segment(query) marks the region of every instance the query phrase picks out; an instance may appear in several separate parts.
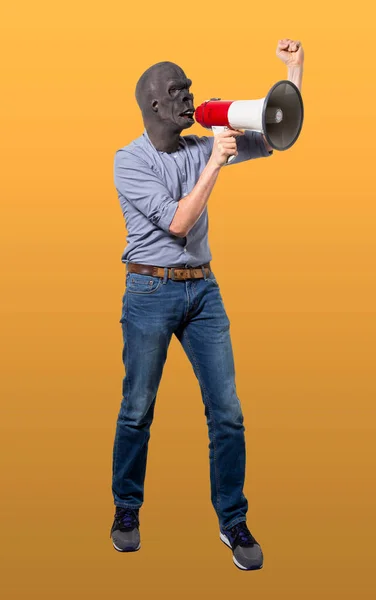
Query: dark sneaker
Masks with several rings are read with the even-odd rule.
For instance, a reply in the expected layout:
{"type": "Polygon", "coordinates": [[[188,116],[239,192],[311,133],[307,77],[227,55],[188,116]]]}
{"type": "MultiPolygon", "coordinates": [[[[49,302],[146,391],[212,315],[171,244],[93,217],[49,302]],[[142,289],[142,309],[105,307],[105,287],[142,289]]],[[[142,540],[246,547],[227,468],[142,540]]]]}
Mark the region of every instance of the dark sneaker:
{"type": "Polygon", "coordinates": [[[253,570],[262,568],[263,564],[263,554],[260,546],[249,530],[244,520],[229,529],[224,529],[220,531],[220,539],[228,546],[232,549],[234,562],[237,567],[243,570],[253,570]]]}
{"type": "Polygon", "coordinates": [[[136,551],[141,547],[140,538],[139,525],[138,510],[128,508],[116,507],[116,511],[114,517],[114,521],[110,533],[114,547],[117,551],[124,552],[136,551]]]}

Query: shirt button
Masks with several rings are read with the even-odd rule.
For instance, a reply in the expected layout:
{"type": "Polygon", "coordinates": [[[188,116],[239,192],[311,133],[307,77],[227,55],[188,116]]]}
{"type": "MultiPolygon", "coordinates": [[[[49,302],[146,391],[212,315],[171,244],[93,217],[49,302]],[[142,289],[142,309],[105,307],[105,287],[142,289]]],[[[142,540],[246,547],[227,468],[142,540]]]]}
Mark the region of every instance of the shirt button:
{"type": "Polygon", "coordinates": [[[187,252],[186,248],[184,248],[184,252],[187,252]]]}

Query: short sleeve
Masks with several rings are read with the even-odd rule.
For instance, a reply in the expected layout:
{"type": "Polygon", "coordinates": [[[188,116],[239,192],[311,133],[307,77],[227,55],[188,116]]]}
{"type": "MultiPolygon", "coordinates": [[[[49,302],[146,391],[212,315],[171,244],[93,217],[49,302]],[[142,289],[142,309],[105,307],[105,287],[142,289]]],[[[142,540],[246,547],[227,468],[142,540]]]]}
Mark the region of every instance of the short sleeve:
{"type": "Polygon", "coordinates": [[[114,177],[116,189],[121,195],[125,202],[129,202],[153,223],[166,232],[171,234],[169,228],[179,204],[177,201],[172,198],[162,181],[145,161],[135,155],[123,150],[118,150],[115,155],[114,168],[114,177]]]}

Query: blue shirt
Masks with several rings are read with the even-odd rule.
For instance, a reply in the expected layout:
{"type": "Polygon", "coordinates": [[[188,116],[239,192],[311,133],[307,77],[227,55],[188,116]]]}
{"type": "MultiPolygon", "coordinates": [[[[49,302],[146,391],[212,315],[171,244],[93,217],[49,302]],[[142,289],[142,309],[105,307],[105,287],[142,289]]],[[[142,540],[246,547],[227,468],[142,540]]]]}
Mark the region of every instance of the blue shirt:
{"type": "MultiPolygon", "coordinates": [[[[192,191],[211,155],[214,136],[200,136],[192,135],[180,136],[178,150],[172,153],[157,150],[153,145],[145,129],[142,135],[116,152],[114,164],[114,179],[128,235],[126,239],[127,243],[121,258],[122,263],[131,262],[164,267],[196,267],[212,260],[208,239],[208,212],[207,205],[199,218],[186,237],[182,238],[174,235],[168,230],[177,209],[180,199],[192,191]]],[[[261,133],[245,129],[244,135],[237,138],[238,155],[227,166],[255,158],[270,156],[273,152],[267,150],[261,133]]]]}

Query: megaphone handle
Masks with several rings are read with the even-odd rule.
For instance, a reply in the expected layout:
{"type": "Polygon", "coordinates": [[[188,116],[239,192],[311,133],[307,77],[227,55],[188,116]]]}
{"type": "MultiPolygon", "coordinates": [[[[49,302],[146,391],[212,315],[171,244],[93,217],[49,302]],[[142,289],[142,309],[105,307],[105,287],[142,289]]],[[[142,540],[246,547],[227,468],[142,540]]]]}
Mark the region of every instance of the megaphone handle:
{"type": "MultiPolygon", "coordinates": [[[[212,129],[214,136],[230,128],[224,126],[212,126],[212,129]]],[[[230,155],[225,163],[228,164],[235,158],[235,155],[230,155]]]]}

